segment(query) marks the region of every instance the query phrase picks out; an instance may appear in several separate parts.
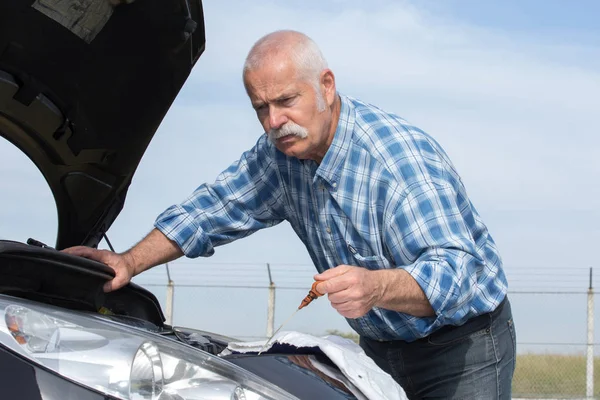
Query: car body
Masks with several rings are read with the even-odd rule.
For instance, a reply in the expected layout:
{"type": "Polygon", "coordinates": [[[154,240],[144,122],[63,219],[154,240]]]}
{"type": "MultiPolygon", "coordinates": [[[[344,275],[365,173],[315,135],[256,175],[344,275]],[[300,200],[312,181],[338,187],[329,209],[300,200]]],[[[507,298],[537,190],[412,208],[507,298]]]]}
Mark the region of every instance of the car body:
{"type": "Polygon", "coordinates": [[[201,0],[142,0],[119,3],[101,0],[0,0],[0,135],[22,150],[42,172],[55,198],[58,215],[58,232],[56,244],[48,246],[31,239],[28,243],[0,240],[0,397],[14,399],[159,399],[343,399],[356,398],[344,383],[311,367],[310,358],[335,367],[322,353],[280,354],[274,353],[218,356],[232,339],[217,334],[167,325],[158,301],[149,291],[132,283],[116,291],[104,294],[101,286],[115,275],[106,265],[58,251],[76,244],[97,247],[124,205],[127,190],[141,158],[158,127],[206,46],[201,0]]]}

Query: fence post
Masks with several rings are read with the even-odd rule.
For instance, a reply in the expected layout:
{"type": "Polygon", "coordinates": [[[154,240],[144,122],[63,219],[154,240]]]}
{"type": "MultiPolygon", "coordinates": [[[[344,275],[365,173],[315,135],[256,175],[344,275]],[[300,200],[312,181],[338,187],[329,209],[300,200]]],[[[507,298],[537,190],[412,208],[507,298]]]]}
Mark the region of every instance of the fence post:
{"type": "Polygon", "coordinates": [[[274,319],[275,297],[275,285],[272,279],[270,267],[269,263],[267,263],[268,274],[269,278],[269,293],[268,304],[267,325],[267,329],[266,331],[268,339],[273,336],[274,328],[274,319]]]}
{"type": "Polygon", "coordinates": [[[171,279],[170,275],[169,266],[166,262],[166,270],[168,279],[166,299],[166,322],[169,326],[173,324],[173,312],[174,290],[174,283],[171,279]]]}
{"type": "Polygon", "coordinates": [[[587,300],[587,354],[586,377],[586,393],[587,399],[592,399],[594,395],[594,351],[593,347],[594,337],[594,295],[592,283],[592,268],[590,268],[590,277],[587,300]]]}

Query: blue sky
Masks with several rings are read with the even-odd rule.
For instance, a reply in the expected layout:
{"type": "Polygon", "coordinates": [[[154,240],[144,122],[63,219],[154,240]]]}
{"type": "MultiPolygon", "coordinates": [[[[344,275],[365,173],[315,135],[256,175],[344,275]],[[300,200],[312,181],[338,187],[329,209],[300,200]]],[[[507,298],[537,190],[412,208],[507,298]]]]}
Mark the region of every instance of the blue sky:
{"type": "MultiPolygon", "coordinates": [[[[241,65],[252,43],[262,35],[276,29],[289,28],[304,31],[320,45],[336,77],[339,90],[399,114],[435,137],[449,154],[461,174],[471,198],[501,249],[512,290],[587,288],[587,267],[600,268],[594,251],[600,238],[600,179],[600,124],[597,117],[600,100],[600,30],[594,16],[600,15],[600,3],[592,1],[521,1],[483,2],[472,0],[426,1],[339,1],[205,3],[207,48],[148,149],[131,186],[124,211],[108,233],[117,250],[124,250],[145,235],[159,212],[188,195],[200,183],[211,180],[262,134],[241,84],[241,65]]],[[[265,264],[270,262],[279,285],[310,287],[312,273],[309,256],[286,222],[276,227],[219,249],[210,259],[183,260],[173,263],[171,270],[176,282],[236,284],[266,282],[265,264]]],[[[0,143],[2,185],[0,237],[25,241],[30,235],[52,244],[57,226],[50,194],[34,168],[6,143],[0,143]]],[[[176,322],[235,335],[258,336],[264,334],[267,292],[249,289],[180,288],[176,296],[176,322]]],[[[519,341],[578,342],[585,340],[585,298],[579,295],[517,295],[512,296],[519,341]]],[[[322,299],[291,322],[289,328],[318,334],[327,329],[350,330],[322,299]]],[[[278,291],[276,323],[283,321],[305,294],[302,290],[278,291]]],[[[138,283],[164,283],[163,267],[139,276],[138,283]]],[[[150,286],[160,299],[164,301],[163,289],[150,286]]]]}
{"type": "Polygon", "coordinates": [[[536,1],[507,0],[500,2],[496,2],[472,0],[451,0],[447,1],[425,0],[422,4],[429,8],[466,23],[483,27],[487,29],[496,29],[500,31],[509,31],[513,34],[527,35],[531,37],[540,39],[549,37],[572,45],[574,39],[588,40],[598,44],[598,29],[597,16],[600,11],[600,4],[593,0],[580,0],[575,3],[562,0],[536,1]]]}

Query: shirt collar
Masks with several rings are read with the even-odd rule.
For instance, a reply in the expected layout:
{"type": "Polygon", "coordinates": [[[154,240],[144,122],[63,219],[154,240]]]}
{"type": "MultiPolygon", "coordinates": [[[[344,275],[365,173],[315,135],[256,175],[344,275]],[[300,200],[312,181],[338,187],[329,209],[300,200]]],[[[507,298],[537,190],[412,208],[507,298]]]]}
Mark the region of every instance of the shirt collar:
{"type": "Polygon", "coordinates": [[[342,167],[347,155],[354,126],[355,119],[352,112],[353,106],[348,98],[342,94],[338,93],[340,98],[340,113],[336,130],[334,134],[333,140],[316,172],[316,174],[329,183],[332,189],[337,189],[342,167]]]}

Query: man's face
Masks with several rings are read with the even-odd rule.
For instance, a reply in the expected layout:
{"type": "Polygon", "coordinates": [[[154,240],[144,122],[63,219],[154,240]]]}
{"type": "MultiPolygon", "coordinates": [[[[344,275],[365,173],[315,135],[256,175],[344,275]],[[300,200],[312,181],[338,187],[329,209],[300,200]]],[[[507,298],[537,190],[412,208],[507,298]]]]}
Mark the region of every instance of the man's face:
{"type": "Polygon", "coordinates": [[[294,64],[285,58],[268,62],[262,67],[247,72],[245,76],[245,83],[249,96],[258,118],[265,131],[278,149],[287,155],[303,159],[312,159],[320,163],[331,142],[334,132],[331,133],[332,113],[326,97],[322,103],[318,105],[317,96],[322,96],[321,89],[326,91],[325,86],[320,85],[321,90],[318,94],[313,84],[305,79],[298,79],[294,64]]]}

